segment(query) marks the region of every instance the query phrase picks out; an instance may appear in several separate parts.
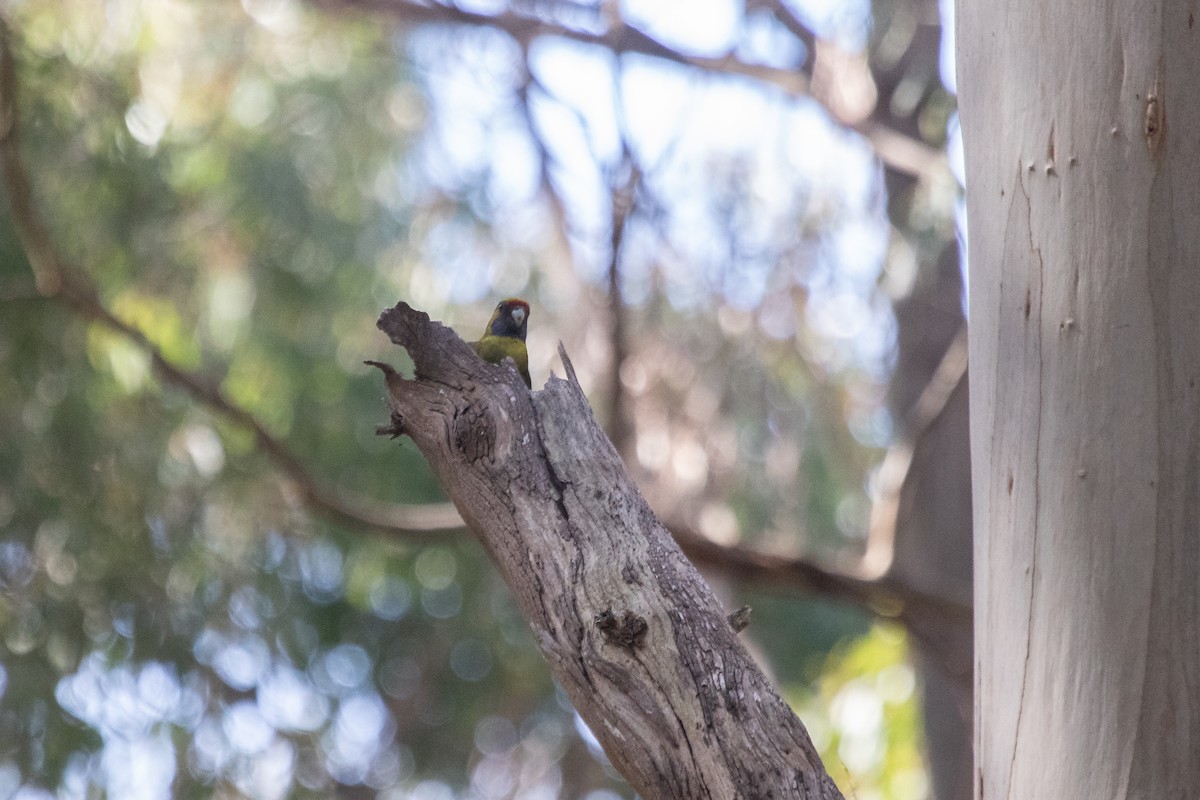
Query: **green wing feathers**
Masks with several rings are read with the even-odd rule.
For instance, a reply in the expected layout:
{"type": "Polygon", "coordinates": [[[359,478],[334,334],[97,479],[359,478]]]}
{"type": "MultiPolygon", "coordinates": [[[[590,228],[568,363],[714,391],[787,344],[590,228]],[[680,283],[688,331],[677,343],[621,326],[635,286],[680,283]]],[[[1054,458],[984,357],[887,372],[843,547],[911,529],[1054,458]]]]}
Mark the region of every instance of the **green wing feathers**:
{"type": "Polygon", "coordinates": [[[489,363],[500,364],[506,356],[513,359],[519,372],[527,386],[531,388],[531,378],[528,367],[528,354],[525,342],[515,337],[488,335],[478,341],[469,343],[480,357],[489,363]]]}

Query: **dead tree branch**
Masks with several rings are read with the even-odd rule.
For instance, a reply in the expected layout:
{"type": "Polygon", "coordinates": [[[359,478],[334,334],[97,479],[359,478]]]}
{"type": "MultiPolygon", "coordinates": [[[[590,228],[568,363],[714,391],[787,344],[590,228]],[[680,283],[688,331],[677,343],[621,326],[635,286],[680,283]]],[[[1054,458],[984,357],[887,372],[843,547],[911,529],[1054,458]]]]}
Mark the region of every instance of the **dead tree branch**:
{"type": "Polygon", "coordinates": [[[596,421],[561,347],[567,380],[552,378],[543,391],[529,393],[511,365],[487,365],[451,330],[402,303],[382,314],[378,327],[413,357],[416,378],[406,379],[384,364],[394,431],[411,436],[508,584],[554,674],[618,768],[641,796],[669,798],[739,797],[836,798],[842,797],[825,771],[805,729],[740,644],[718,600],[646,504],[596,421]]]}

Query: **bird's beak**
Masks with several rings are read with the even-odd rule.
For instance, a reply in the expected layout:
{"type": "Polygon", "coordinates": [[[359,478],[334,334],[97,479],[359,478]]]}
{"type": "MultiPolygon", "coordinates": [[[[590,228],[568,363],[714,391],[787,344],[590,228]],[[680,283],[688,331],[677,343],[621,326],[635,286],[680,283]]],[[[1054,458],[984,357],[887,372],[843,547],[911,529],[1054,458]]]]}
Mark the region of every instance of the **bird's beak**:
{"type": "Polygon", "coordinates": [[[519,326],[524,322],[526,312],[523,308],[517,307],[512,310],[511,315],[516,324],[519,326]]]}

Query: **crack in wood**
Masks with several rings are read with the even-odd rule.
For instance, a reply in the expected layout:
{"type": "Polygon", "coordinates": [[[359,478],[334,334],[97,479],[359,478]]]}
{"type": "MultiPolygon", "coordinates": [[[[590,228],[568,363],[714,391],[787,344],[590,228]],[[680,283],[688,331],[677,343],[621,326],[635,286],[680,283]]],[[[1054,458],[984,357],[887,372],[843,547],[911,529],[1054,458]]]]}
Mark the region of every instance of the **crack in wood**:
{"type": "MultiPolygon", "coordinates": [[[[1018,183],[1026,204],[1026,221],[1029,252],[1036,256],[1037,264],[1038,296],[1037,341],[1038,374],[1037,383],[1038,405],[1035,426],[1033,525],[1030,555],[1030,600],[1026,623],[1026,640],[1012,751],[1008,779],[1008,792],[1011,797],[1013,777],[1017,758],[1017,749],[1025,708],[1025,698],[1033,636],[1032,632],[1036,605],[1038,578],[1037,569],[1040,505],[1040,483],[1039,469],[1041,464],[1042,424],[1044,413],[1044,361],[1042,328],[1044,312],[1044,279],[1045,265],[1041,248],[1034,243],[1033,218],[1030,194],[1018,176],[1018,183]]],[[[1026,301],[1026,319],[1030,313],[1030,300],[1027,292],[1026,301]]]]}

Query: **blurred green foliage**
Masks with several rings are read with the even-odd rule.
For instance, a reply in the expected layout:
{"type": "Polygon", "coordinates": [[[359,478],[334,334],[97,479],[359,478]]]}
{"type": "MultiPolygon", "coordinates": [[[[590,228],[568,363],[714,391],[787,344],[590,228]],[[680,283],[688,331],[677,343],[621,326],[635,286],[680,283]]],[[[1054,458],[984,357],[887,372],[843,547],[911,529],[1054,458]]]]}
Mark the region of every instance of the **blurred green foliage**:
{"type": "MultiPolygon", "coordinates": [[[[34,291],[31,272],[7,216],[0,223],[0,765],[0,796],[44,789],[68,797],[574,797],[630,794],[558,694],[503,586],[469,537],[447,533],[443,544],[420,547],[314,518],[247,433],[158,378],[140,347],[34,291]]],[[[111,312],[141,330],[171,362],[212,382],[289,445],[320,480],[400,503],[439,501],[441,492],[414,447],[373,436],[384,415],[380,383],[361,360],[399,358],[373,328],[377,310],[409,297],[474,332],[497,294],[523,292],[535,299],[535,384],[558,335],[579,349],[582,374],[596,377],[601,294],[588,270],[562,267],[561,234],[500,202],[494,164],[445,178],[428,149],[453,146],[453,134],[432,119],[438,85],[418,46],[369,17],[322,15],[287,2],[65,2],[10,6],[20,70],[23,152],[41,211],[59,248],[86,272],[111,312]],[[499,253],[486,268],[429,259],[456,247],[499,253]]],[[[776,540],[804,527],[806,547],[830,553],[861,536],[866,473],[878,454],[879,437],[854,440],[845,424],[881,394],[880,371],[831,350],[813,330],[764,327],[763,299],[731,303],[727,276],[708,276],[705,299],[694,304],[652,292],[655,255],[630,265],[627,289],[637,299],[633,350],[637,467],[668,508],[703,500],[717,529],[776,540]],[[689,441],[711,469],[687,473],[689,441]],[[664,352],[683,373],[655,374],[664,352]]],[[[835,701],[857,680],[883,691],[882,752],[856,780],[895,798],[917,768],[911,695],[895,690],[904,647],[894,634],[874,630],[858,645],[838,643],[868,631],[861,616],[824,605],[752,594],[758,612],[747,636],[761,644],[790,693],[815,718],[836,718],[835,701]]],[[[804,184],[792,223],[814,236],[832,201],[804,184]]],[[[788,318],[805,313],[797,271],[780,280],[788,318]]],[[[834,754],[852,735],[831,722],[820,741],[834,754]]],[[[475,52],[477,30],[446,61],[475,52]]],[[[546,217],[547,199],[521,201],[546,217]]],[[[735,214],[755,216],[727,197],[735,214]]]]}
{"type": "Polygon", "coordinates": [[[918,721],[914,698],[916,680],[912,666],[906,662],[905,638],[896,627],[873,626],[867,636],[840,644],[831,653],[818,680],[789,696],[822,754],[826,767],[845,794],[864,800],[898,800],[926,796],[929,790],[918,739],[911,734],[918,721]]]}

